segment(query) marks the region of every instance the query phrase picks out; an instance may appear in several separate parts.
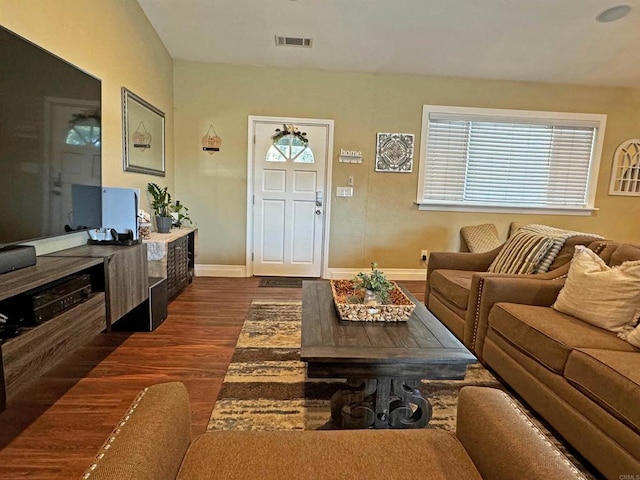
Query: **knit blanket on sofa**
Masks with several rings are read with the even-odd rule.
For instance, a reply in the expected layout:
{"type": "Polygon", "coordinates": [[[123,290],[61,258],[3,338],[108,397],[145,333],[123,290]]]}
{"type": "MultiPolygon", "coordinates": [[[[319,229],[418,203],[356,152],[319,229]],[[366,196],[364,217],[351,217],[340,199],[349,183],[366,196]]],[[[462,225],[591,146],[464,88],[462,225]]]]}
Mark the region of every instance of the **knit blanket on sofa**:
{"type": "Polygon", "coordinates": [[[596,234],[565,230],[541,224],[528,224],[521,227],[519,230],[528,232],[543,237],[552,239],[553,243],[542,258],[535,269],[534,273],[542,273],[547,272],[567,240],[570,238],[578,236],[585,236],[592,237],[594,241],[605,238],[596,234]]]}

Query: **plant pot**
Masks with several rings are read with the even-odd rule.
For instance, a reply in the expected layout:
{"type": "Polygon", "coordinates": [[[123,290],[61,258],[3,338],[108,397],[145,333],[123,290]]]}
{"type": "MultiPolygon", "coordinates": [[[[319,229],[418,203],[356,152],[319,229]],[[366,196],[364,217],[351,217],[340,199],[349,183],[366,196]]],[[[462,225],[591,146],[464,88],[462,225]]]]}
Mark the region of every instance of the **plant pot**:
{"type": "Polygon", "coordinates": [[[365,294],[363,299],[363,303],[366,305],[377,305],[379,302],[377,295],[371,290],[367,289],[365,289],[365,294]]]}
{"type": "Polygon", "coordinates": [[[169,233],[171,229],[172,223],[172,218],[170,217],[166,217],[156,216],[156,220],[157,232],[160,233],[169,233]]]}

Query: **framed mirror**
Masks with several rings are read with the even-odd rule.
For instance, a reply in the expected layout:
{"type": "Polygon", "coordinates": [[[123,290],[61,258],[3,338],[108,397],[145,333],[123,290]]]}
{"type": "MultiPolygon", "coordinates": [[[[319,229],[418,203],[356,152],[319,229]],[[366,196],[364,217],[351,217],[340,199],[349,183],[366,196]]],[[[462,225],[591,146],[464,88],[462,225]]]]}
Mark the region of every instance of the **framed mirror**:
{"type": "Polygon", "coordinates": [[[164,113],[124,87],[122,91],[123,110],[123,147],[124,169],[126,171],[165,176],[165,118],[164,113]]]}

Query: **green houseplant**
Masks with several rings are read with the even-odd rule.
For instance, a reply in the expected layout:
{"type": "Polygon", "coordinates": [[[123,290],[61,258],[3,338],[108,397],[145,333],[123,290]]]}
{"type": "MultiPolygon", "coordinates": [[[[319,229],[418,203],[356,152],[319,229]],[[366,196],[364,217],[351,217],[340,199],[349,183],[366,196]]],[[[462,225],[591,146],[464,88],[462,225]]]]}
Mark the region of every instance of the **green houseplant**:
{"type": "Polygon", "coordinates": [[[354,288],[366,290],[365,299],[365,303],[367,303],[367,297],[375,296],[380,303],[385,304],[389,302],[389,292],[395,287],[385,276],[382,271],[377,270],[377,263],[373,262],[371,264],[371,273],[360,272],[354,277],[353,282],[354,288]]]}
{"type": "Polygon", "coordinates": [[[191,224],[192,222],[189,215],[189,209],[178,201],[176,201],[175,205],[171,205],[171,213],[173,225],[179,228],[186,224],[191,224]]]}
{"type": "Polygon", "coordinates": [[[161,188],[160,186],[154,183],[148,183],[147,190],[152,199],[151,205],[155,213],[157,230],[160,233],[167,233],[171,230],[172,220],[170,207],[171,205],[171,196],[168,192],[168,187],[161,188]]]}

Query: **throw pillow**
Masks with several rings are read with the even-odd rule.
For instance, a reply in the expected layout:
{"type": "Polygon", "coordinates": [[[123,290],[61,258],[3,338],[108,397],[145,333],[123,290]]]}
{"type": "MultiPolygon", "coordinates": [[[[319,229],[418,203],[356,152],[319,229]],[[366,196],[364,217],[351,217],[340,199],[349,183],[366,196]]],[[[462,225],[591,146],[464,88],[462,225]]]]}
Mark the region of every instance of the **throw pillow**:
{"type": "Polygon", "coordinates": [[[528,223],[516,222],[511,222],[509,228],[509,234],[508,236],[510,237],[517,231],[522,227],[528,225],[528,223]]]}
{"type": "MultiPolygon", "coordinates": [[[[570,239],[575,238],[580,239],[574,244],[588,244],[597,239],[602,239],[600,235],[595,234],[578,232],[569,230],[562,229],[542,224],[529,224],[521,227],[520,230],[538,234],[539,235],[552,238],[555,244],[548,250],[540,261],[534,273],[542,273],[547,272],[554,263],[559,254],[563,249],[566,243],[570,239]]],[[[568,256],[563,264],[568,262],[572,257],[574,252],[574,248],[568,248],[568,256]]]]}
{"type": "Polygon", "coordinates": [[[640,348],[640,324],[632,330],[623,332],[618,334],[618,338],[619,337],[625,340],[634,346],[640,348]]]}
{"type": "Polygon", "coordinates": [[[466,226],[460,229],[460,232],[470,252],[484,252],[492,250],[497,247],[502,243],[498,237],[497,227],[493,224],[484,224],[480,225],[466,226]]]}
{"type": "Polygon", "coordinates": [[[554,244],[554,239],[520,229],[513,234],[507,241],[490,266],[488,271],[494,273],[527,274],[532,273],[546,253],[554,244]]]}
{"type": "Polygon", "coordinates": [[[616,267],[610,267],[596,254],[586,247],[578,245],[570,266],[565,284],[552,307],[561,312],[568,314],[593,325],[615,332],[625,332],[636,323],[640,314],[640,260],[625,262],[616,267]]]}

